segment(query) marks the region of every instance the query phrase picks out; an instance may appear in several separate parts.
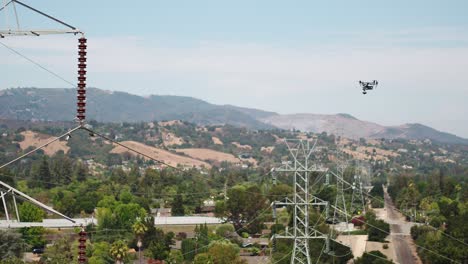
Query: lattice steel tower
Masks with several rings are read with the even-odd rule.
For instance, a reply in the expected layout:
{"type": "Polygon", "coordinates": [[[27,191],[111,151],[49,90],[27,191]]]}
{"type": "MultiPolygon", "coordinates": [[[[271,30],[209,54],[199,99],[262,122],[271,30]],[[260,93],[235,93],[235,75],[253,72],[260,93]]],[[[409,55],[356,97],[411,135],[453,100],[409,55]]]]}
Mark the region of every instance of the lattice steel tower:
{"type": "Polygon", "coordinates": [[[328,202],[320,199],[314,196],[309,192],[310,178],[314,172],[324,172],[327,170],[309,161],[314,148],[314,145],[311,149],[309,141],[294,139],[287,139],[285,142],[293,159],[293,162],[284,162],[282,166],[274,171],[292,173],[294,178],[294,195],[292,199],[286,198],[279,202],[273,202],[273,209],[277,206],[293,206],[293,226],[292,231],[288,229],[284,235],[275,235],[273,239],[279,238],[290,239],[294,239],[294,246],[291,259],[291,263],[311,264],[311,258],[309,250],[309,239],[324,239],[326,244],[325,252],[329,252],[329,237],[315,229],[309,222],[309,211],[314,206],[323,206],[328,213],[328,202]]]}

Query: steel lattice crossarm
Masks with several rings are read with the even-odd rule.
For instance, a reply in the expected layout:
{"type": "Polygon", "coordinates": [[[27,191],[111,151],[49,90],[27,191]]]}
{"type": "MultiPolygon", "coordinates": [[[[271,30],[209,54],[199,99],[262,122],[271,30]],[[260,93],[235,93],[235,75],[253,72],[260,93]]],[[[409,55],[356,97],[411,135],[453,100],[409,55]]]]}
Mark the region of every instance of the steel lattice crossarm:
{"type": "Polygon", "coordinates": [[[16,202],[16,197],[27,201],[47,211],[57,215],[74,223],[76,222],[73,219],[65,215],[42,203],[20,191],[9,185],[1,181],[0,182],[0,194],[4,208],[5,213],[7,221],[10,221],[6,200],[7,194],[11,194],[14,206],[16,213],[17,221],[20,222],[20,218],[16,202]]]}
{"type": "MultiPolygon", "coordinates": [[[[282,201],[276,201],[272,202],[272,205],[274,209],[277,206],[287,206],[297,204],[301,204],[296,202],[296,203],[292,200],[290,198],[286,197],[285,199],[284,197],[284,202],[282,201]]],[[[327,201],[325,201],[315,196],[311,195],[310,199],[306,203],[310,205],[318,205],[326,206],[330,203],[327,201]]]]}
{"type": "Polygon", "coordinates": [[[75,27],[56,18],[43,12],[20,1],[16,0],[12,0],[8,1],[4,1],[4,4],[0,8],[0,12],[4,11],[6,19],[8,16],[6,13],[8,8],[12,9],[15,17],[16,28],[0,28],[0,38],[3,38],[7,36],[35,36],[55,34],[82,34],[84,33],[75,27]],[[46,18],[53,21],[66,27],[65,29],[29,29],[21,28],[20,24],[20,20],[17,13],[16,4],[17,4],[46,18]]]}
{"type": "Polygon", "coordinates": [[[293,171],[302,172],[327,172],[328,168],[325,167],[320,164],[310,164],[312,165],[306,167],[301,163],[294,163],[290,161],[283,161],[281,166],[276,168],[272,169],[272,171],[279,172],[295,172],[293,171]],[[299,168],[296,166],[300,166],[299,168]]]}

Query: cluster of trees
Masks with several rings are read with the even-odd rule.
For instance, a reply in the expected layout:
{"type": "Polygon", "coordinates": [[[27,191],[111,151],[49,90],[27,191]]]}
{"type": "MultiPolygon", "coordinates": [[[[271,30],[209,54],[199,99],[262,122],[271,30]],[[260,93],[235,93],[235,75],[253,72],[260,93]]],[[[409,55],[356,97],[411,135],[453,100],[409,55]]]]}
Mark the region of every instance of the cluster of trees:
{"type": "Polygon", "coordinates": [[[396,175],[391,178],[391,184],[389,187],[389,191],[396,199],[396,204],[407,216],[409,220],[417,221],[426,224],[419,226],[414,226],[411,231],[412,236],[417,245],[421,246],[418,251],[419,255],[424,262],[437,263],[447,263],[447,257],[457,262],[464,263],[468,258],[468,247],[465,246],[468,241],[468,228],[466,224],[468,220],[468,189],[464,178],[468,175],[468,167],[460,166],[455,165],[451,167],[435,167],[428,173],[419,173],[396,175]],[[422,249],[423,248],[431,249],[430,251],[422,249]]]}

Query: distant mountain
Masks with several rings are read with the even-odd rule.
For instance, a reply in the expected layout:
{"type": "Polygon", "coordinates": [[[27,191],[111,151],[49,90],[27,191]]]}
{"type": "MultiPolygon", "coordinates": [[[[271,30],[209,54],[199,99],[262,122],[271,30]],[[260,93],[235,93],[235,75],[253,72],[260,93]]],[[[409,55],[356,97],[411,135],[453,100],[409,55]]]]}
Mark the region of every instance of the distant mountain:
{"type": "MultiPolygon", "coordinates": [[[[218,125],[227,124],[255,129],[269,129],[273,128],[290,129],[319,133],[324,132],[356,139],[361,138],[380,138],[429,139],[445,143],[468,144],[468,140],[418,124],[409,124],[398,126],[384,126],[374,123],[360,120],[346,113],[342,113],[334,115],[316,114],[296,114],[282,115],[272,112],[229,105],[215,105],[192,97],[152,95],[148,97],[143,97],[122,92],[116,92],[106,91],[94,88],[88,88],[87,116],[88,120],[94,119],[101,122],[127,122],[173,120],[180,120],[203,125],[218,125]]],[[[75,118],[76,93],[75,89],[26,88],[0,90],[0,119],[29,120],[58,121],[71,121],[75,118]]]]}
{"type": "Polygon", "coordinates": [[[420,124],[414,123],[416,124],[405,124],[400,126],[386,127],[385,126],[385,130],[380,133],[375,134],[370,136],[376,138],[392,138],[415,139],[429,139],[440,142],[445,143],[468,144],[468,140],[454,135],[449,133],[439,131],[427,126],[420,124]]]}
{"type": "Polygon", "coordinates": [[[262,121],[273,126],[285,129],[297,129],[303,131],[313,132],[317,133],[326,132],[330,134],[341,135],[346,137],[355,139],[364,138],[379,138],[394,139],[398,138],[409,139],[419,139],[417,140],[429,139],[443,143],[458,144],[468,144],[468,140],[448,133],[438,131],[432,128],[419,124],[407,124],[399,126],[384,126],[374,123],[360,120],[348,114],[324,115],[326,114],[291,114],[289,115],[273,115],[260,119],[262,121]]]}
{"type": "Polygon", "coordinates": [[[266,123],[281,128],[290,130],[291,129],[295,129],[303,131],[313,132],[317,133],[326,132],[330,134],[341,135],[351,138],[365,138],[382,131],[384,127],[374,123],[359,120],[349,115],[339,114],[334,115],[316,114],[311,114],[304,113],[300,114],[278,115],[266,117],[260,120],[266,123]]]}
{"type": "MultiPolygon", "coordinates": [[[[112,92],[88,87],[87,119],[94,119],[101,122],[126,122],[172,120],[181,120],[203,125],[212,125],[225,124],[258,129],[267,129],[273,127],[256,119],[256,116],[268,116],[276,113],[231,106],[223,106],[211,104],[195,98],[178,96],[155,96],[143,97],[121,92],[112,92]]],[[[54,121],[73,120],[75,116],[75,105],[76,91],[72,89],[27,88],[0,90],[0,119],[37,120],[54,121]]]]}

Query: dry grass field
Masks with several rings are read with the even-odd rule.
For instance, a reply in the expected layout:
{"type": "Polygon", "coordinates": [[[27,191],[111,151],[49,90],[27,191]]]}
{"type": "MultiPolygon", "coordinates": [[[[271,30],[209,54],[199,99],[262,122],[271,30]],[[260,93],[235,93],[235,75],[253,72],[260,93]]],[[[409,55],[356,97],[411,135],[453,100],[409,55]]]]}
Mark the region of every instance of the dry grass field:
{"type": "Polygon", "coordinates": [[[237,163],[240,162],[240,159],[231,154],[226,153],[204,148],[188,148],[186,149],[176,149],[176,151],[184,154],[193,158],[201,160],[208,160],[217,162],[221,162],[225,161],[233,163],[237,163]]]}
{"type": "MultiPolygon", "coordinates": [[[[31,131],[25,131],[20,134],[24,136],[24,140],[18,143],[23,151],[29,147],[37,147],[50,141],[53,137],[49,135],[42,134],[31,131]]],[[[61,150],[68,154],[69,148],[66,141],[57,141],[43,148],[45,154],[50,156],[61,150]]]]}
{"type": "MultiPolygon", "coordinates": [[[[159,149],[155,147],[149,146],[139,142],[133,141],[122,141],[121,144],[128,146],[137,150],[144,154],[159,160],[161,160],[168,164],[172,166],[176,166],[180,164],[180,165],[192,167],[204,167],[208,168],[212,167],[208,163],[198,160],[191,158],[178,155],[165,150],[159,149]]],[[[128,151],[124,148],[120,146],[116,146],[115,148],[111,150],[111,153],[121,154],[128,151]]],[[[130,154],[134,155],[133,153],[130,154]]]]}

